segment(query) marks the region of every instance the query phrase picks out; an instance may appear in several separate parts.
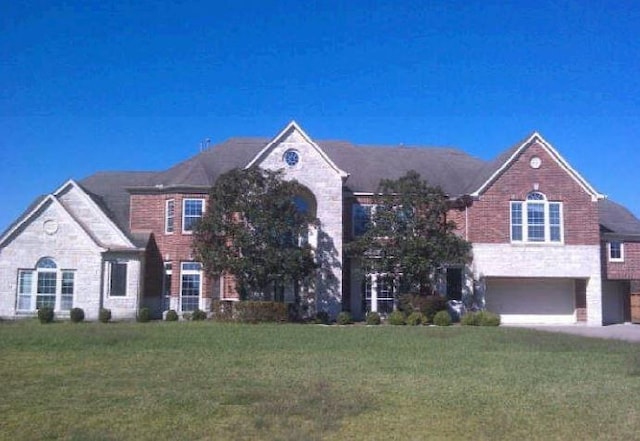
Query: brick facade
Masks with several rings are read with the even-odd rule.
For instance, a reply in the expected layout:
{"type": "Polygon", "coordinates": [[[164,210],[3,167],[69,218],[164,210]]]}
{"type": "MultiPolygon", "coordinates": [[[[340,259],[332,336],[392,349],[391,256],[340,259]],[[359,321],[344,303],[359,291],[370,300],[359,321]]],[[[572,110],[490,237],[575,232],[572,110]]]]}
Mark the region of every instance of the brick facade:
{"type": "Polygon", "coordinates": [[[607,242],[603,241],[601,246],[602,252],[603,271],[607,279],[614,280],[640,280],[640,242],[623,242],[623,261],[610,261],[607,242]]]}

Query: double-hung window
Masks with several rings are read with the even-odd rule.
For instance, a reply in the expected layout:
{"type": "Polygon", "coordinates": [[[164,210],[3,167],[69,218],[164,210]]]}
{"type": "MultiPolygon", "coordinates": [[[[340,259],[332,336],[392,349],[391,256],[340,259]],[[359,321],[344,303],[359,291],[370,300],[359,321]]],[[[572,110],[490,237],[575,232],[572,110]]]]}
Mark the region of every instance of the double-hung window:
{"type": "Polygon", "coordinates": [[[563,239],[562,202],[549,202],[543,194],[538,192],[532,192],[527,197],[525,201],[512,201],[510,205],[511,237],[511,242],[550,243],[561,243],[563,239]]]}
{"type": "Polygon", "coordinates": [[[622,242],[614,240],[608,243],[608,253],[609,261],[614,262],[624,262],[624,247],[622,242]]]}
{"type": "Polygon", "coordinates": [[[394,282],[392,278],[384,274],[372,273],[365,277],[363,284],[363,296],[365,304],[365,310],[368,312],[376,312],[384,314],[391,313],[394,309],[395,298],[394,297],[394,282]]]}
{"type": "Polygon", "coordinates": [[[183,200],[183,206],[182,227],[183,233],[192,233],[197,223],[202,217],[204,212],[205,206],[205,199],[200,199],[190,198],[183,200]]]}
{"type": "Polygon", "coordinates": [[[109,264],[110,271],[109,288],[109,296],[114,297],[123,297],[127,295],[127,262],[111,261],[109,264]]]}

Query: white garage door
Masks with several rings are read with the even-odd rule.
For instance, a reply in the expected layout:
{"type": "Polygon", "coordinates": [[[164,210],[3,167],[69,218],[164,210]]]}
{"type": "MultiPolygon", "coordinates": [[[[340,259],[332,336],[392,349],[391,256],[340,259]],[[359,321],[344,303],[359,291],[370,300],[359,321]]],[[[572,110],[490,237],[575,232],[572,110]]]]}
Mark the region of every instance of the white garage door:
{"type": "Polygon", "coordinates": [[[509,324],[523,323],[542,324],[571,324],[576,322],[575,310],[574,279],[526,279],[488,278],[485,296],[487,310],[501,314],[502,323],[509,324]]]}

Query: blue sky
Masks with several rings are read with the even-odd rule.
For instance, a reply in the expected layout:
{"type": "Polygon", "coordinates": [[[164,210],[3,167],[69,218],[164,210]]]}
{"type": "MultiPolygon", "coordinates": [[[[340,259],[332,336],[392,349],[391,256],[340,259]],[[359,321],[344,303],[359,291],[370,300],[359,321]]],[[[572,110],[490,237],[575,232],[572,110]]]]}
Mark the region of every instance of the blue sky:
{"type": "Polygon", "coordinates": [[[37,195],[53,191],[69,178],[81,179],[99,170],[161,170],[198,152],[200,142],[209,137],[213,144],[232,136],[274,136],[293,118],[315,139],[344,139],[363,144],[408,144],[454,146],[489,160],[537,129],[595,188],[640,215],[640,155],[636,145],[640,135],[640,3],[629,1],[375,1],[254,1],[239,2],[69,1],[61,2],[5,2],[0,23],[0,231],[13,221],[37,195]]]}

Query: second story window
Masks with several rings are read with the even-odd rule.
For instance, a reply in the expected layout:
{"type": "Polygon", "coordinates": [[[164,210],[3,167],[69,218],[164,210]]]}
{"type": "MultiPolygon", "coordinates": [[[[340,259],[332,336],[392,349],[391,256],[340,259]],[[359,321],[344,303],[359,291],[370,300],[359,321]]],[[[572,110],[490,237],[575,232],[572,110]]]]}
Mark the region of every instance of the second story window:
{"type": "Polygon", "coordinates": [[[182,227],[183,233],[192,233],[197,223],[202,217],[204,210],[204,199],[183,199],[183,206],[182,227]]]}
{"type": "Polygon", "coordinates": [[[175,211],[175,201],[172,199],[166,201],[165,212],[165,233],[174,233],[175,211]]]}
{"type": "Polygon", "coordinates": [[[372,215],[373,205],[367,204],[353,204],[352,215],[352,231],[354,238],[362,235],[369,229],[372,219],[372,215]]]}
{"type": "Polygon", "coordinates": [[[619,241],[612,241],[608,243],[608,251],[609,261],[614,262],[624,262],[624,252],[623,243],[619,241]]]}
{"type": "Polygon", "coordinates": [[[561,243],[563,239],[562,203],[558,202],[549,202],[543,194],[538,192],[532,192],[527,196],[526,201],[512,201],[510,207],[510,212],[511,242],[561,243]]]}

